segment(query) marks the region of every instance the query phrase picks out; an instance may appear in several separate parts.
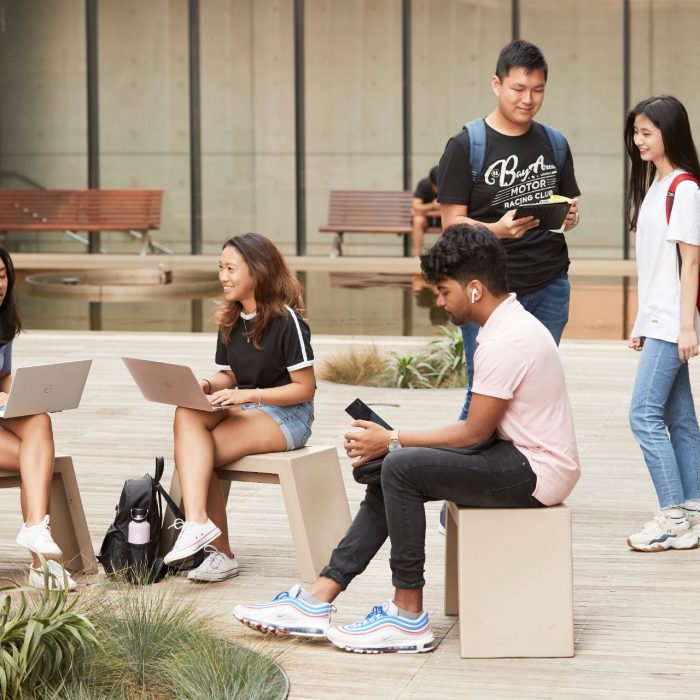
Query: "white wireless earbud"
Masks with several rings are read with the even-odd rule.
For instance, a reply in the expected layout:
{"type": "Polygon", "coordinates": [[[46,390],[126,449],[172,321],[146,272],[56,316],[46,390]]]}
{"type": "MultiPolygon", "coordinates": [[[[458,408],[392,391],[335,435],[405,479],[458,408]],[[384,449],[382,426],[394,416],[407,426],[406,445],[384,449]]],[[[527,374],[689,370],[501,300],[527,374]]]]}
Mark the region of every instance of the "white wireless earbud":
{"type": "Polygon", "coordinates": [[[471,301],[472,304],[474,304],[476,300],[476,296],[477,292],[476,288],[472,288],[471,301]]]}

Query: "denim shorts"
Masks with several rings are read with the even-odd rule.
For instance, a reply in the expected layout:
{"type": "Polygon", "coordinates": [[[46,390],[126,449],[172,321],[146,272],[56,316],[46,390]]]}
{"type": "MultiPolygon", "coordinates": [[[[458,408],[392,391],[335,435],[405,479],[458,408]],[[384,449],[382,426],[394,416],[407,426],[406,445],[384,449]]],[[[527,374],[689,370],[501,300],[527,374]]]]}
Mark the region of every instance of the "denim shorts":
{"type": "Polygon", "coordinates": [[[313,401],[284,406],[251,403],[241,404],[241,410],[257,409],[264,412],[275,421],[285,437],[287,444],[287,451],[303,447],[309,439],[314,418],[314,408],[313,401]]]}

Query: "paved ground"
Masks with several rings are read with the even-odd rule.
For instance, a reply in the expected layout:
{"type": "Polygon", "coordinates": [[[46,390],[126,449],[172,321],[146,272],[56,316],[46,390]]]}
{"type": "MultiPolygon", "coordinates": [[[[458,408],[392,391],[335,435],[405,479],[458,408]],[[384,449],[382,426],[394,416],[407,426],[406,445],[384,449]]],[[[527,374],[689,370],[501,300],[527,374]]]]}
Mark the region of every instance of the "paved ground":
{"type": "MultiPolygon", "coordinates": [[[[647,519],[656,507],[653,489],[637,448],[628,431],[626,413],[637,357],[620,342],[567,341],[561,347],[569,384],[583,466],[583,479],[568,502],[574,513],[575,609],[576,655],[573,659],[460,660],[456,619],[442,614],[444,540],[436,531],[438,504],[428,504],[426,600],[440,644],[432,654],[371,657],[346,654],[324,644],[267,640],[231,620],[230,610],[236,602],[268,598],[297,580],[298,574],[278,486],[234,483],[228,505],[232,540],[243,571],[238,578],[222,584],[197,586],[179,578],[160,585],[168,596],[191,598],[220,619],[222,634],[278,655],[292,682],[292,698],[368,697],[377,698],[679,698],[696,694],[700,681],[700,550],[649,555],[629,552],[624,538],[647,519]]],[[[81,409],[54,418],[57,449],[73,455],[94,544],[97,549],[111,517],[123,480],[150,469],[155,454],[165,454],[172,470],[171,408],[143,402],[118,358],[123,354],[188,363],[202,376],[212,367],[214,338],[193,334],[171,334],[30,332],[17,339],[15,366],[92,356],[95,360],[81,409]]],[[[358,395],[375,404],[389,422],[406,429],[445,423],[456,416],[463,392],[455,390],[416,391],[357,388],[320,383],[317,398],[317,418],[311,443],[337,445],[348,422],[342,408],[358,395]]],[[[371,605],[391,595],[387,549],[338,601],[337,622],[348,622],[367,612],[371,605]]],[[[0,575],[17,574],[27,559],[12,543],[20,522],[17,491],[0,491],[0,575]]],[[[315,349],[321,358],[364,339],[316,337],[315,349]]],[[[341,456],[351,510],[355,512],[363,491],[351,479],[347,460],[341,456]]],[[[397,349],[421,339],[385,338],[381,347],[397,349]]],[[[527,533],[513,533],[528,547],[527,533]]]]}

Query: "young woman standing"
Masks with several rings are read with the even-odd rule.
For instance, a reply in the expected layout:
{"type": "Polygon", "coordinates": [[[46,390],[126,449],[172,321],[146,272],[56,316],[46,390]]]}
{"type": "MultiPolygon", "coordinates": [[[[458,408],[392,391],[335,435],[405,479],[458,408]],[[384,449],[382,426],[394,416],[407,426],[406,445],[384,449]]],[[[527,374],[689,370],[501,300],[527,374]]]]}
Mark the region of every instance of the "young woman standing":
{"type": "MultiPolygon", "coordinates": [[[[57,560],[62,556],[61,548],[52,539],[49,522],[48,507],[54,460],[54,445],[51,420],[48,414],[41,414],[10,418],[0,418],[0,469],[19,472],[21,481],[20,500],[24,523],[16,539],[17,544],[29,550],[33,561],[28,580],[30,586],[42,588],[46,585],[46,578],[39,554],[46,559],[46,569],[50,575],[48,583],[49,587],[74,589],[77,585],[57,560]]],[[[15,274],[10,255],[0,247],[0,405],[5,405],[12,383],[12,349],[14,337],[22,330],[14,293],[15,274]]]]}
{"type": "Polygon", "coordinates": [[[669,96],[657,96],[642,101],[630,112],[625,125],[625,144],[632,163],[627,208],[628,225],[636,232],[638,284],[638,312],[629,345],[641,354],[630,407],[630,426],[641,448],[659,500],[660,512],[638,532],[628,538],[628,545],[635,550],[651,552],[697,547],[700,530],[700,434],[690,386],[688,361],[697,355],[700,324],[696,307],[700,250],[700,190],[694,181],[675,181],[684,172],[700,180],[700,166],[686,110],[678,100],[669,96]],[[668,223],[666,207],[672,182],[677,186],[668,223]]]}
{"type": "Polygon", "coordinates": [[[225,503],[213,468],[251,454],[290,450],[302,447],[309,438],[314,415],[312,403],[316,387],[309,327],[302,317],[303,302],[299,283],[289,270],[280,251],[263,235],[250,233],[232,237],[224,245],[219,264],[219,279],[223,287],[224,301],[218,314],[219,330],[216,353],[216,364],[227,367],[201,382],[211,403],[227,407],[213,413],[180,407],[176,409],[174,424],[175,460],[179,476],[186,520],[174,523],[182,530],[174,546],[164,559],[166,564],[182,561],[206,547],[209,555],[199,567],[188,574],[190,581],[221,581],[238,574],[238,566],[229,544],[225,503]]]}

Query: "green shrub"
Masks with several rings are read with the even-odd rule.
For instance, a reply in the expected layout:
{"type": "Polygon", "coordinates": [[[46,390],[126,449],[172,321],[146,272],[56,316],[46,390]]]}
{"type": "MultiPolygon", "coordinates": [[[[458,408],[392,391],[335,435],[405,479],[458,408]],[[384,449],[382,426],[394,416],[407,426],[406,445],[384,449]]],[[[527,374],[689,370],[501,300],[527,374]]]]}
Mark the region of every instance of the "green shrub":
{"type": "Polygon", "coordinates": [[[427,347],[411,353],[390,353],[388,357],[383,357],[375,346],[359,350],[352,348],[346,353],[337,355],[323,363],[319,375],[321,379],[338,383],[391,388],[454,388],[467,386],[462,334],[458,328],[441,327],[440,336],[431,340],[427,347]]]}
{"type": "MultiPolygon", "coordinates": [[[[43,590],[13,586],[0,589],[0,689],[2,697],[10,700],[32,698],[49,689],[54,694],[61,689],[68,669],[72,667],[78,658],[94,648],[96,641],[93,625],[87,617],[76,610],[77,598],[69,599],[69,594],[65,590],[49,591],[48,582],[43,590]]],[[[47,583],[50,576],[44,564],[47,583]]]]}

